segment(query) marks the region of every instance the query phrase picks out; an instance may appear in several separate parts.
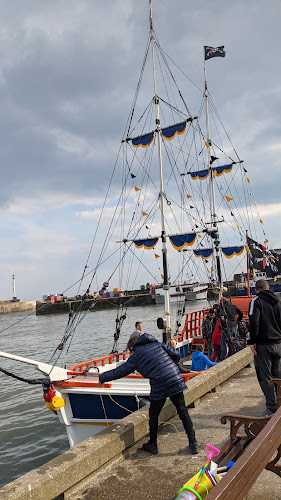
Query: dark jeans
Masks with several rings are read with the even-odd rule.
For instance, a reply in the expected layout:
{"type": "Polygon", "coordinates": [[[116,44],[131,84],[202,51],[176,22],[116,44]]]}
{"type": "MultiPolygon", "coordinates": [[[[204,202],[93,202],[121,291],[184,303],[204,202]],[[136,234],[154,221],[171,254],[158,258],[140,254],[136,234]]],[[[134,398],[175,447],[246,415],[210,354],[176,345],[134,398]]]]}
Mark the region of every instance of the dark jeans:
{"type": "Polygon", "coordinates": [[[212,339],[208,340],[207,338],[206,340],[208,348],[208,358],[211,360],[213,352],[213,350],[212,339]]]}
{"type": "Polygon", "coordinates": [[[266,399],[266,405],[267,409],[271,412],[276,412],[276,401],[275,388],[268,385],[268,382],[273,378],[281,378],[281,343],[278,344],[271,344],[257,345],[256,348],[257,354],[254,358],[254,362],[257,376],[260,386],[263,392],[266,399]]]}
{"type": "MultiPolygon", "coordinates": [[[[196,443],[195,433],[194,431],[192,422],[185,404],[183,392],[170,396],[170,399],[176,408],[179,416],[183,424],[184,428],[189,440],[189,444],[196,443]]],[[[165,403],[166,398],[158,400],[150,400],[149,418],[150,438],[150,442],[155,443],[157,442],[158,424],[158,418],[161,411],[165,403]]]]}

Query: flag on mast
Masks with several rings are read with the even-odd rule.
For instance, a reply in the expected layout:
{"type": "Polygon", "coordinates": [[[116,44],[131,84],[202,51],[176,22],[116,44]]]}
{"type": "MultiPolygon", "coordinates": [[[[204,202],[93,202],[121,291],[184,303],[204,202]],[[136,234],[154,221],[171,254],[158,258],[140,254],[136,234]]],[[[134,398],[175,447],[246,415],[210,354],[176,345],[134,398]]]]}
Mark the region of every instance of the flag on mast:
{"type": "Polygon", "coordinates": [[[225,57],[226,53],[224,50],[224,46],[216,47],[204,46],[205,54],[205,60],[207,60],[214,57],[225,57]]]}

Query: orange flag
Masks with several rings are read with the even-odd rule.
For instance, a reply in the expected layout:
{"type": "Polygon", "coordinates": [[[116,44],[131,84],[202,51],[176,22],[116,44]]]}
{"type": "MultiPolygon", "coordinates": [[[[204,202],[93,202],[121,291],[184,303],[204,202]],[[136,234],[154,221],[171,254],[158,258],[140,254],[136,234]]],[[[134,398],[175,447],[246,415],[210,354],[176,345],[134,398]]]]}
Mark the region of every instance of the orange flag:
{"type": "Polygon", "coordinates": [[[161,278],[164,279],[164,275],[161,274],[161,278]]]}
{"type": "Polygon", "coordinates": [[[139,188],[135,186],[135,190],[136,192],[141,190],[139,189],[141,188],[139,188]]]}
{"type": "Polygon", "coordinates": [[[251,181],[248,177],[247,179],[247,182],[250,183],[251,183],[251,181]]]}
{"type": "Polygon", "coordinates": [[[209,148],[210,147],[208,143],[206,141],[205,143],[206,147],[209,148]]]}
{"type": "Polygon", "coordinates": [[[142,211],[142,215],[145,216],[149,215],[148,214],[142,211]]]}
{"type": "Polygon", "coordinates": [[[265,223],[260,219],[260,223],[263,224],[265,223]]]}
{"type": "Polygon", "coordinates": [[[229,201],[233,200],[233,198],[226,196],[226,199],[229,203],[229,201]]]}
{"type": "Polygon", "coordinates": [[[190,199],[191,197],[192,196],[187,194],[187,198],[190,199]]]}
{"type": "Polygon", "coordinates": [[[161,257],[157,254],[155,254],[155,257],[157,258],[161,257]]]}
{"type": "Polygon", "coordinates": [[[269,242],[269,240],[267,239],[265,239],[265,242],[269,242]]]}

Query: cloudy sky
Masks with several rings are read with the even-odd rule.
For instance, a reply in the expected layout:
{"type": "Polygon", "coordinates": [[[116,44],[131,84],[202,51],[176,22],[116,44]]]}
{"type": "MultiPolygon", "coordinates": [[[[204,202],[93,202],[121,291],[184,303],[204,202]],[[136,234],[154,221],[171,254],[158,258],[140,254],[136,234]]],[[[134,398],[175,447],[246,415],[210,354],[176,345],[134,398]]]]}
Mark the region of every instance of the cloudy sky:
{"type": "MultiPolygon", "coordinates": [[[[102,203],[135,90],[149,33],[148,14],[148,0],[9,0],[0,0],[0,152],[1,172],[0,195],[0,300],[12,298],[12,274],[16,274],[16,295],[24,300],[41,298],[42,294],[62,292],[78,279],[84,266],[96,223],[86,215],[102,203]]],[[[279,0],[237,0],[232,2],[199,0],[153,0],[154,27],[162,47],[184,70],[198,87],[203,88],[203,45],[225,46],[226,57],[208,68],[209,87],[223,121],[240,156],[245,162],[267,236],[273,247],[281,247],[280,155],[281,151],[281,81],[280,34],[281,4],[279,0]]]]}

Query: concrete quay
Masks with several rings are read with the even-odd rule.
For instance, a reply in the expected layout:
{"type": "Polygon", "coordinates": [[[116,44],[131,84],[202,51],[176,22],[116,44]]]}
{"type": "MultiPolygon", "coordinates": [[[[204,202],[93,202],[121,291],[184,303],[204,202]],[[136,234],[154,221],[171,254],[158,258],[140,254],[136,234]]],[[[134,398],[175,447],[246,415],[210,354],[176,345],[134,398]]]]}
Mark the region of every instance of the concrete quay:
{"type": "MultiPolygon", "coordinates": [[[[160,426],[158,445],[160,453],[156,456],[148,454],[141,449],[142,444],[147,441],[148,427],[148,406],[143,408],[56,458],[7,485],[0,490],[0,500],[106,500],[174,500],[180,487],[200,469],[205,461],[205,445],[209,443],[219,448],[229,435],[229,428],[219,423],[223,413],[234,413],[258,416],[265,408],[263,396],[258,385],[253,367],[249,365],[253,359],[250,349],[246,348],[232,357],[191,380],[185,393],[186,404],[196,406],[190,410],[201,452],[194,456],[189,453],[187,439],[172,403],[168,400],[161,413],[160,420],[165,424],[160,426]]],[[[264,471],[261,475],[248,495],[248,500],[262,500],[266,497],[272,500],[281,500],[281,479],[272,473],[264,471]]]]}
{"type": "Polygon", "coordinates": [[[10,301],[0,301],[0,314],[8,314],[16,312],[23,312],[33,310],[37,309],[36,308],[36,301],[27,301],[21,302],[20,300],[16,302],[10,301]]]}

